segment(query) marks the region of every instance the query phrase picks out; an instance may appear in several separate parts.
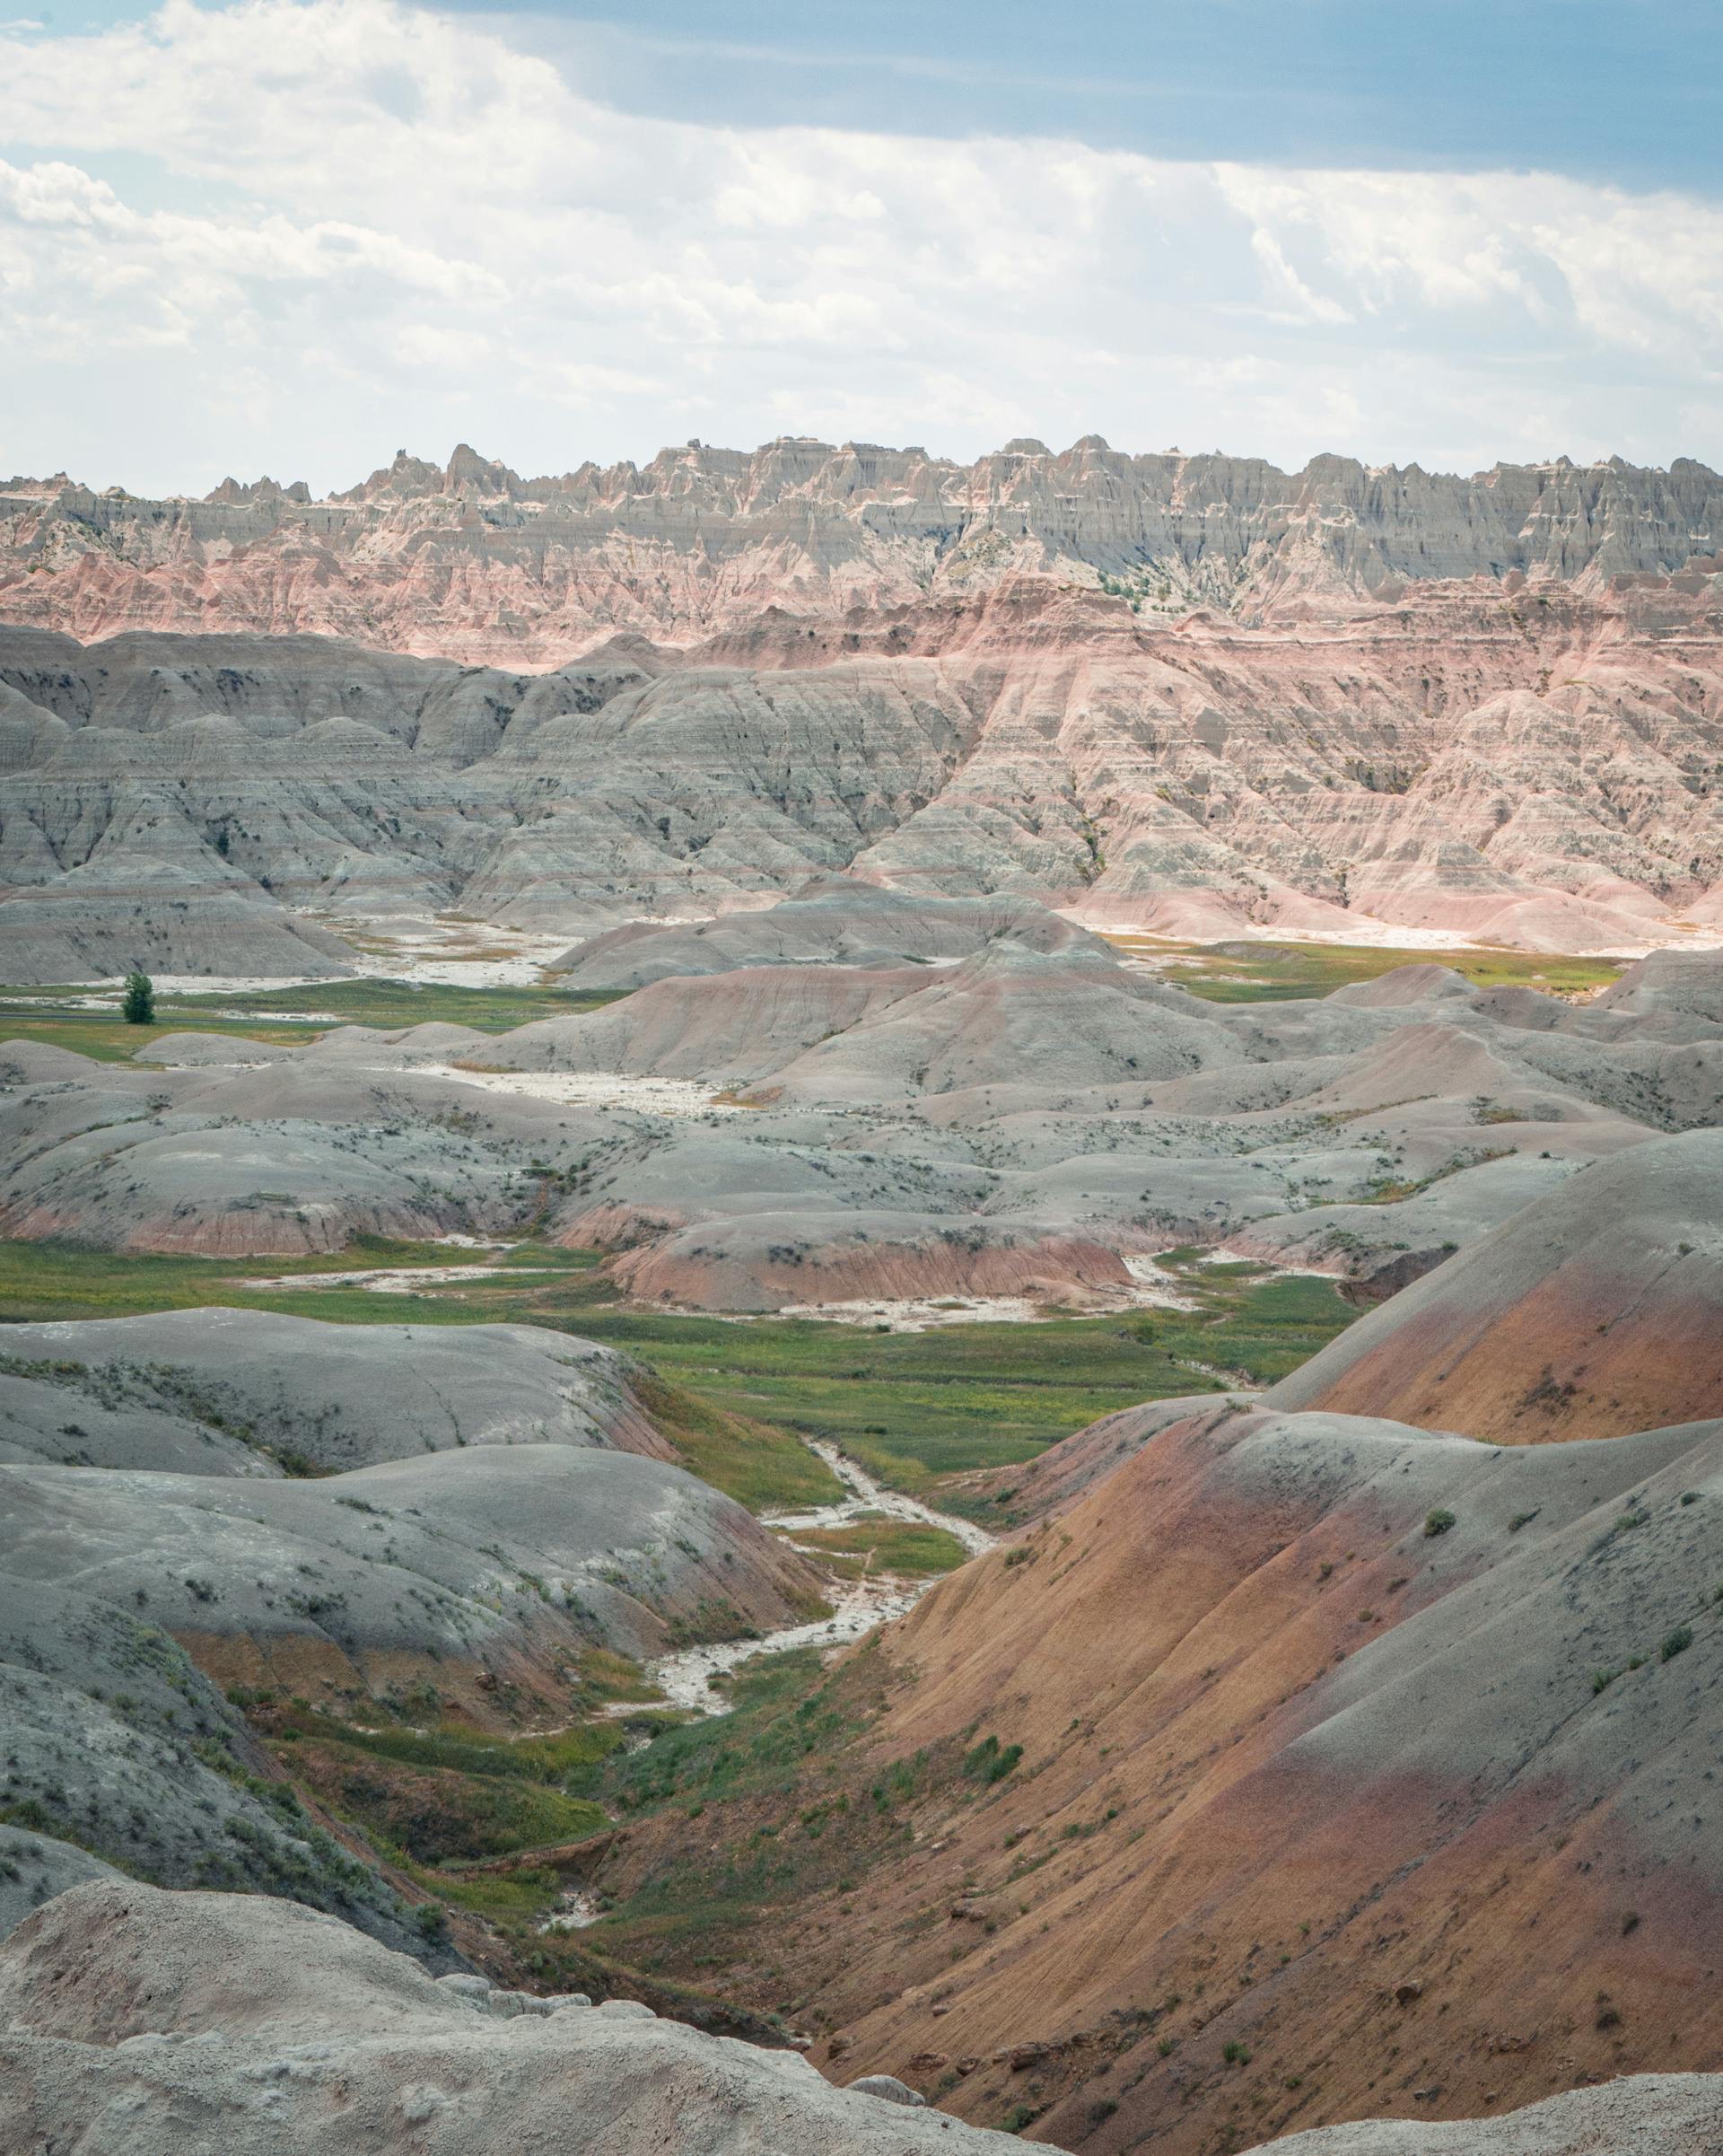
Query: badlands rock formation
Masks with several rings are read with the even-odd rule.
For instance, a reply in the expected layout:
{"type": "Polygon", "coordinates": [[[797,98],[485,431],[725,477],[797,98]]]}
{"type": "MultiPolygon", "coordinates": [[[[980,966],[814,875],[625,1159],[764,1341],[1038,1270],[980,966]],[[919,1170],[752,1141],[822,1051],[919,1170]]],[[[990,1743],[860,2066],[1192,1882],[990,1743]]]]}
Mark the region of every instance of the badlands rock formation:
{"type": "Polygon", "coordinates": [[[1061,454],[1023,439],[967,468],[913,450],[783,438],[749,455],[689,443],[638,469],[631,463],[528,480],[459,445],[444,469],[405,453],[350,492],[314,503],[302,485],[225,483],[203,501],[150,501],[56,478],[0,485],[4,618],[89,638],[131,628],[314,632],[474,661],[543,666],[582,650],[596,627],[687,637],[751,626],[769,606],[826,615],[971,594],[1023,572],[1094,585],[1105,575],[1154,608],[1208,604],[1246,618],[1299,601],[1395,598],[1402,584],[1521,575],[1596,586],[1619,576],[1705,575],[1723,540],[1723,479],[1689,459],[1659,471],[1623,464],[1504,466],[1468,478],[1363,466],[1327,455],[1293,475],[1251,458],[1122,454],[1091,435],[1061,454]]]}
{"type": "Polygon", "coordinates": [[[599,2156],[747,2156],[771,2150],[807,2156],[986,2156],[1013,2144],[941,2115],[831,2087],[801,2055],[700,2033],[628,2000],[530,1999],[463,1976],[438,1985],[410,1960],[291,1903],[211,1894],[164,1895],[136,1883],[95,1881],[60,1897],[22,1927],[0,1956],[0,2144],[21,2150],[75,2144],[86,2156],[187,2156],[192,2143],[268,2156],[472,2156],[502,2148],[578,2148],[599,2156]]]}
{"type": "Polygon", "coordinates": [[[41,1561],[0,1569],[0,1723],[6,1825],[0,1828],[0,1932],[70,1884],[111,1873],[114,1864],[169,1887],[216,1886],[287,1896],[333,1912],[397,1947],[426,1948],[399,1897],[382,1877],[309,1816],[222,1693],[152,1617],[148,1589],[121,1603],[101,1583],[66,1584],[77,1564],[66,1548],[39,1552],[41,1561]]]}
{"type": "Polygon", "coordinates": [[[1355,933],[1360,921],[1546,948],[1630,949],[1723,924],[1723,842],[1717,814],[1723,483],[1699,465],[1504,468],[1466,481],[1320,460],[1297,478],[1229,459],[1124,458],[1090,441],[1061,458],[1024,443],[966,472],[908,453],[781,443],[750,459],[690,448],[647,467],[528,483],[464,451],[444,470],[406,459],[347,497],[319,504],[267,485],[171,504],[17,481],[1,501],[0,705],[0,976],[32,980],[119,969],[319,974],[345,962],[330,921],[442,909],[588,938],[627,921],[756,907],[835,872],[918,895],[1041,897],[1093,921],[1211,938],[1245,923],[1355,933]]]}
{"type": "MultiPolygon", "coordinates": [[[[1001,2120],[1066,2147],[1186,2156],[1310,2127],[1310,2156],[1577,2156],[1622,2145],[1684,2156],[1719,2137],[1717,1929],[1723,1396],[1717,1373],[1723,964],[1695,947],[1723,932],[1723,481],[1699,465],[1504,468],[1474,478],[1115,453],[1094,438],[1059,456],[1022,441],[967,470],[914,451],[792,442],[529,481],[462,448],[444,469],[407,457],[328,502],[267,481],[162,503],[22,479],[0,489],[0,980],[43,982],[152,972],[325,978],[359,963],[352,931],[450,915],[543,933],[567,984],[620,1000],[513,1031],[342,1027],[276,1047],[187,1032],[117,1065],[16,1042],[0,1047],[0,1235],[226,1258],[339,1250],[359,1235],[525,1237],[601,1248],[614,1293],[733,1314],[953,1293],[1110,1310],[1168,1291],[1151,1259],[1174,1242],[1321,1271],[1378,1308],[1264,1400],[1199,1362],[1177,1383],[1227,1387],[1115,1415],[1014,1475],[1019,1536],[941,1583],[849,1669],[859,1733],[811,1757],[812,1795],[902,1768],[915,1796],[880,1865],[831,1836],[771,1915],[774,1986],[817,2008],[813,2064],[660,2023],[643,2007],[494,1993],[414,1911],[418,1887],[298,1796],[220,1686],[364,1714],[564,1731],[592,1669],[810,1617],[827,1575],[680,1464],[659,1389],[624,1358],[550,1330],[349,1328],[222,1309],[10,1329],[0,1367],[0,2145],[463,2155],[573,2134],[597,2154],[977,2151],[1001,2120]],[[1207,939],[1264,927],[1366,937],[1386,927],[1553,949],[1662,950],[1586,1005],[1415,965],[1316,1003],[1215,1005],[1169,988],[1090,932],[1131,925],[1207,939]]],[[[618,1901],[690,1849],[690,1812],[643,1810],[594,1862],[618,1901]]],[[[699,1806],[698,1852],[789,1850],[808,1812],[746,1795],[699,1806]]]]}
{"type": "Polygon", "coordinates": [[[227,1681],[277,1683],[305,1693],[385,1691],[428,1676],[445,1689],[474,1696],[503,1680],[555,1711],[566,1704],[563,1671],[595,1642],[637,1656],[662,1651],[674,1633],[713,1635],[786,1624],[816,1605],[819,1582],[806,1563],[735,1503],[676,1465],[676,1450],[629,1389],[637,1369],[615,1352],[537,1328],[340,1327],[250,1311],[208,1309],[123,1319],[8,1327],[0,1392],[0,1564],[17,1595],[65,1591],[130,1612],[145,1612],[227,1681]]]}
{"type": "Polygon", "coordinates": [[[389,1034],[345,1027],[236,1068],[231,1038],[169,1036],[127,1066],[18,1043],[0,1048],[0,1231],[23,1240],[68,1236],[111,1249],[227,1254],[340,1249],[354,1234],[525,1234],[607,1249],[614,1278],[641,1299],[738,1312],[870,1298],[973,1293],[1114,1303],[1133,1293],[1133,1262],[1181,1241],[1334,1274],[1361,1301],[1379,1301],[1552,1192],[1579,1169],[1723,1114],[1723,1021],[1704,1014],[1717,962],[1651,959],[1622,977],[1617,1004],[1578,1006],[1527,992],[1482,993],[1439,967],[1410,968],[1358,995],[1276,1004],[1216,1005],[1161,984],[1087,937],[1052,951],[1002,937],[948,966],[782,964],[656,981],[603,1010],[489,1036],[442,1026],[389,1034]],[[638,1082],[677,1081],[691,1112],[665,1113],[638,1082]]]}
{"type": "Polygon", "coordinates": [[[1274,2144],[1278,2156],[1692,2156],[1716,2144],[1723,2132],[1723,2088],[1714,2074],[1645,2074],[1553,2098],[1500,2119],[1446,2123],[1366,2121],[1282,2138],[1274,2144]]]}
{"type": "Polygon", "coordinates": [[[167,1070],[100,1064],[49,1047],[13,1043],[0,1048],[0,1120],[9,1167],[0,1172],[0,1233],[31,1239],[65,1234],[112,1248],[231,1254],[339,1249],[358,1232],[406,1238],[523,1230],[543,1204],[547,1173],[577,1162],[614,1126],[605,1117],[485,1094],[450,1080],[400,1072],[396,1045],[385,1037],[372,1057],[356,1063],[338,1039],[324,1048],[236,1067],[232,1041],[222,1040],[215,1056],[167,1070]]]}
{"type": "Polygon", "coordinates": [[[96,1321],[9,1325],[0,1337],[0,1460],[249,1477],[333,1473],[457,1447],[553,1443],[624,1450],[663,1460],[675,1452],[630,1389],[638,1369],[612,1349],[529,1327],[347,1327],[247,1310],[209,1309],[96,1321]]]}
{"type": "Polygon", "coordinates": [[[335,977],[352,973],[351,949],[339,937],[271,901],[259,885],[214,860],[188,864],[151,851],[159,826],[151,821],[115,840],[17,905],[0,900],[0,970],[9,982],[101,980],[136,970],[171,975],[335,977]]]}
{"type": "Polygon", "coordinates": [[[813,881],[769,908],[689,924],[634,923],[575,946],[553,966],[563,985],[581,990],[631,990],[659,980],[797,963],[820,963],[887,968],[905,963],[949,963],[1005,939],[1029,950],[1063,953],[1097,947],[1096,939],[1032,901],[914,897],[847,877],[833,877],[813,881]]]}
{"type": "Polygon", "coordinates": [[[555,1332],[522,1328],[344,1327],[216,1308],[113,1320],[7,1327],[0,1371],[0,1933],[62,1889],[119,1866],[165,1886],[223,1885],[293,1896],[447,1967],[452,1956],[420,1928],[365,1845],[345,1845],[304,1809],[217,1685],[263,1687],[364,1717],[429,1697],[481,1731],[511,1715],[561,1726],[592,1649],[652,1655],[675,1642],[794,1624],[818,1609],[821,1578],[740,1507],[674,1463],[675,1448],[632,1390],[641,1372],[616,1353],[555,1332]]]}
{"type": "MultiPolygon", "coordinates": [[[[10,2028],[0,2040],[0,2125],[21,2148],[73,2139],[90,2156],[180,2156],[188,2118],[258,2156],[342,2156],[360,2146],[378,2156],[474,2156],[498,2144],[552,2146],[573,2130],[593,2156],[739,2156],[765,2148],[808,2156],[1002,2156],[1008,2137],[890,2100],[891,2081],[877,2094],[831,2087],[800,2055],[700,2033],[625,2000],[594,2008],[578,1994],[537,2000],[460,1975],[435,1984],[411,1963],[290,1903],[203,1894],[168,1897],[127,1881],[84,1883],[35,1916],[0,1953],[0,2004],[10,2028]]],[[[1562,2098],[1497,2122],[1334,2128],[1275,2144],[1295,2156],[1695,2156],[1723,2127],[1714,2077],[1661,2073],[1562,2098]]]]}
{"type": "MultiPolygon", "coordinates": [[[[1375,1418],[1224,1406],[1176,1422],[1046,1523],[940,1584],[869,1657],[888,1706],[841,1786],[916,1759],[921,1786],[880,1862],[788,1910],[774,1959],[835,2031],[816,2057],[902,2075],[975,2120],[1024,2105],[1054,2146],[1186,2152],[1343,2118],[1484,2118],[1579,2082],[1716,2065],[1723,2024],[1709,1977],[1723,1896],[1713,1762],[1723,1694],[1723,1626],[1714,1597],[1723,1552],[1723,1422],[1511,1449],[1375,1418]],[[990,1735],[1022,1762],[978,1790],[958,1761],[990,1735]]],[[[1560,2118],[1455,2134],[1410,2147],[1564,2149],[1560,2118]]],[[[606,1879],[619,1896],[664,1853],[659,1845],[624,1852],[606,1879]]]]}
{"type": "MultiPolygon", "coordinates": [[[[1129,1301],[1144,1261],[1174,1240],[1297,1258],[1389,1301],[1268,1401],[1222,1391],[1109,1418],[1020,1477],[1027,1531],[941,1583],[867,1653],[883,1713],[809,1769],[865,1795],[890,1764],[926,1763],[909,1833],[859,1880],[835,1831],[829,1880],[772,1909],[774,1996],[811,1999],[831,2078],[894,2074],[960,2117],[1111,2156],[1146,2141],[1169,2155],[1380,2115],[1478,2125],[1453,2150],[1553,2156],[1624,2120],[1682,2155],[1723,2035],[1710,1969],[1723,1900],[1712,1806],[1723,1643],[1723,1433],[1710,1380],[1723,961],[1655,955],[1592,1004],[1475,987],[1435,964],[1308,1004],[1204,1004],[1018,900],[1004,921],[975,906],[943,965],[902,944],[797,953],[720,940],[727,969],[658,977],[606,1009],[508,1033],[346,1029],[255,1057],[230,1038],[175,1036],[119,1065],[15,1043],[3,1049],[6,1231],[221,1253],[335,1248],[365,1226],[603,1240],[617,1288],[745,1312],[861,1293],[1006,1289],[1045,1301],[1129,1301]],[[979,1784],[960,1763],[990,1737],[1020,1758],[979,1784]],[[1647,2076],[1509,2120],[1511,2107],[1618,2075],[1647,2076]],[[630,1086],[683,1086],[675,1114],[630,1086]]],[[[445,2147],[590,2108],[592,2145],[915,2149],[968,2131],[608,2010],[533,2011],[433,1984],[382,1950],[428,1946],[398,1881],[297,1806],[212,1679],[373,1711],[426,1687],[482,1730],[504,1694],[552,1729],[566,1721],[582,1656],[793,1622],[820,1589],[807,1559],[670,1461],[625,1363],[555,1334],[335,1328],[221,1310],[15,1329],[4,1372],[0,1541],[6,1915],[22,1921],[0,1976],[7,2132],[145,2151],[195,2116],[249,2148],[445,2147]],[[103,1871],[121,1863],[165,1886],[259,1888],[343,1918],[336,1933],[268,1899],[165,1896],[103,1871]]],[[[683,1809],[633,1817],[597,1877],[621,1901],[689,1841],[683,1809]]],[[[717,1797],[701,1811],[701,1849],[792,1829],[824,1778],[780,1820],[717,1797]]]]}
{"type": "Polygon", "coordinates": [[[1593,1165],[1514,1214],[1493,1232],[1348,1331],[1274,1390],[1277,1405],[1395,1416],[1516,1444],[1559,1436],[1614,1437],[1666,1415],[1685,1420],[1723,1414],[1723,1130],[1712,1128],[1661,1140],[1593,1165]]]}
{"type": "Polygon", "coordinates": [[[426,1681],[461,1695],[506,1682],[555,1707],[566,1702],[561,1670],[594,1643],[638,1657],[661,1652],[681,1631],[726,1635],[783,1626],[818,1606],[818,1576],[739,1505],[678,1468],[622,1453],[553,1443],[453,1450],[313,1478],[275,1479],[18,1465],[0,1468],[0,1556],[14,1582],[42,1580],[149,1613],[225,1680],[282,1685],[307,1694],[426,1681]]]}

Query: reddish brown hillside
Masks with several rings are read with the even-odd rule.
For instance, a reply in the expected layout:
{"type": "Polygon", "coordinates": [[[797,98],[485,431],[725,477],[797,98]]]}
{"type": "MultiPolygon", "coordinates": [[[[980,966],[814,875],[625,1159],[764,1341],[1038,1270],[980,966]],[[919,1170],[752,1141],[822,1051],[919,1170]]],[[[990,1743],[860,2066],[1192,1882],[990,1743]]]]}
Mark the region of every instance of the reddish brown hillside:
{"type": "Polygon", "coordinates": [[[878,1758],[928,1757],[909,1842],[825,1904],[774,1909],[771,1951],[787,1991],[812,1991],[828,2072],[896,2071],[976,2123],[1015,2120],[1064,2148],[1211,2152],[1341,2117],[1475,2116],[1622,2071],[1717,2065],[1723,2057],[1723,1995],[1711,1979],[1723,1896],[1714,1760],[1723,1721],[1723,1614],[1711,1600],[1723,1564],[1723,1424],[1649,1433],[1614,1443],[1503,1449],[1377,1421],[1222,1410],[1175,1426],[1031,1538],[964,1568],[880,1644],[901,1689],[873,1739],[878,1758]],[[995,1783],[951,1771],[955,1754],[992,1738],[1023,1753],[995,1783]]]}
{"type": "Polygon", "coordinates": [[[1723,1132],[1704,1129],[1655,1142],[1592,1165],[1363,1319],[1274,1389],[1273,1404],[1445,1424],[1509,1443],[1618,1434],[1656,1424],[1723,1413],[1723,1132]]]}

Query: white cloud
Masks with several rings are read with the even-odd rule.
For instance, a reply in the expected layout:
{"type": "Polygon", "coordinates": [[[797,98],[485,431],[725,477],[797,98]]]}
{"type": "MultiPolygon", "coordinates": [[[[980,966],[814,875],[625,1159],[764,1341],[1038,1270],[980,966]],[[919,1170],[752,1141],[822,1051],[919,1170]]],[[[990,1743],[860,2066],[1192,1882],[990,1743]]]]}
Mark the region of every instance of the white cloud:
{"type": "Polygon", "coordinates": [[[1351,322],[1355,317],[1342,302],[1312,290],[1288,259],[1273,232],[1259,223],[1250,233],[1250,246],[1264,271],[1268,292],[1283,299],[1289,312],[1281,319],[1336,325],[1351,322]]]}
{"type": "Polygon", "coordinates": [[[703,433],[745,446],[777,430],[905,439],[970,455],[1016,432],[1062,441],[1095,429],[1130,447],[1220,445],[1297,462],[1317,449],[1474,467],[1499,454],[1723,455],[1723,210],[1692,197],[1633,195],[1545,175],[1307,171],[1165,162],[1061,143],[699,127],[618,114],[491,25],[381,0],[171,0],[150,22],[77,37],[0,34],[0,363],[5,369],[9,464],[77,464],[96,483],[202,486],[232,468],[346,483],[403,440],[435,455],[458,431],[524,469],[563,469],[586,456],[646,455],[696,415],[703,433]]]}

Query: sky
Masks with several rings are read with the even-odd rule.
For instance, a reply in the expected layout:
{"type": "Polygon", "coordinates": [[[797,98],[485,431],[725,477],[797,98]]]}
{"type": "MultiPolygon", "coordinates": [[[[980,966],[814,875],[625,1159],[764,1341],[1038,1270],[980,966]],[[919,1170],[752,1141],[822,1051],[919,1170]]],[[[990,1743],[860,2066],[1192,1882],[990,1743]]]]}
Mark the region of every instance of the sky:
{"type": "Polygon", "coordinates": [[[529,474],[634,459],[692,437],[744,449],[783,433],[907,444],[967,460],[1024,434],[1060,448],[1096,432],[1125,451],[1223,450],[1294,468],[1324,451],[1447,470],[1557,455],[1723,462],[1723,0],[1084,0],[1080,6],[890,0],[634,0],[632,5],[412,5],[406,0],[172,0],[154,10],[117,0],[0,0],[0,476],[60,470],[139,493],[203,492],[229,474],[347,486],[403,447],[440,459],[460,439],[529,474]]]}

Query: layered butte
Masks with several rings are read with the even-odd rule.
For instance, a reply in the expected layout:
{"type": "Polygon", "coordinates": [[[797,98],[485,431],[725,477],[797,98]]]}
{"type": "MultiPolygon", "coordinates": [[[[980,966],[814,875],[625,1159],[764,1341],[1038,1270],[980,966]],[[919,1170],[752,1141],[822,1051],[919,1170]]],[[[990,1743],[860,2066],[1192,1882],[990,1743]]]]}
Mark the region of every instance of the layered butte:
{"type": "Polygon", "coordinates": [[[265,480],[189,503],[19,479],[0,489],[0,876],[22,905],[0,911],[1,971],[39,980],[149,962],[163,970],[319,973],[341,966],[340,918],[439,909],[582,936],[639,917],[756,907],[830,871],[945,896],[1035,895],[1098,923],[1209,937],[1252,923],[1343,936],[1380,925],[1542,948],[1632,949],[1723,925],[1716,784],[1723,758],[1723,481],[1700,464],[1501,467],[1467,479],[1321,459],[1294,476],[1247,459],[1123,456],[1092,437],[1060,456],[1022,441],[968,469],[910,451],[787,440],[749,455],[688,446],[651,462],[529,481],[461,448],[445,469],[407,457],[326,502],[265,480]]]}
{"type": "Polygon", "coordinates": [[[1093,586],[1103,579],[1152,613],[1207,604],[1243,619],[1375,597],[1387,602],[1422,582],[1542,576],[1596,590],[1615,577],[1714,574],[1723,536],[1723,478],[1690,459],[1660,471],[1625,464],[1502,466],[1466,478],[1320,457],[1296,474],[1249,457],[1123,454],[1091,434],[1060,454],[1024,438],[968,467],[913,449],[784,437],[748,454],[691,443],[652,459],[528,479],[459,444],[444,468],[402,452],[360,486],[318,501],[302,483],[226,481],[203,500],[149,500],[55,478],[0,482],[0,618],[91,638],[128,629],[332,633],[370,644],[497,663],[555,664],[619,627],[680,642],[751,623],[771,606],[809,616],[966,596],[1024,572],[1093,586]]]}

